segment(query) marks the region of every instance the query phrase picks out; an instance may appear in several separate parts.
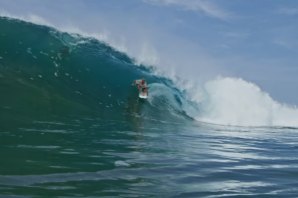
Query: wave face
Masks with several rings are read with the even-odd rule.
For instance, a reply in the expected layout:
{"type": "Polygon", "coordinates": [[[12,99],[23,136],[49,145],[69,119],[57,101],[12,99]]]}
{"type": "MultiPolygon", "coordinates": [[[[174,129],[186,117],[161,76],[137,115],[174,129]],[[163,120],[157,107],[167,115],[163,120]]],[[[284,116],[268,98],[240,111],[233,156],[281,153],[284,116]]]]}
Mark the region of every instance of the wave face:
{"type": "Polygon", "coordinates": [[[136,66],[133,60],[124,54],[116,51],[107,45],[92,38],[87,38],[77,35],[60,32],[54,29],[17,20],[5,18],[0,18],[1,33],[0,40],[0,48],[1,92],[5,93],[0,99],[2,111],[1,120],[28,120],[38,118],[48,118],[52,116],[63,116],[87,114],[93,114],[98,117],[109,119],[121,119],[141,113],[150,118],[161,119],[176,118],[180,119],[185,116],[182,106],[183,97],[169,80],[153,75],[150,69],[143,66],[136,66]],[[149,83],[151,93],[149,97],[150,103],[139,101],[136,88],[131,85],[133,80],[144,77],[149,83]],[[162,86],[169,90],[167,97],[155,95],[156,90],[162,86]]]}
{"type": "Polygon", "coordinates": [[[194,120],[216,124],[227,125],[252,126],[298,126],[298,110],[278,103],[254,84],[245,81],[241,79],[229,78],[219,78],[208,82],[199,89],[187,89],[181,92],[175,85],[180,83],[155,75],[152,69],[141,65],[136,65],[134,60],[123,53],[117,51],[108,45],[93,38],[58,31],[47,26],[37,25],[18,20],[2,17],[0,21],[1,34],[0,39],[0,72],[1,92],[5,93],[0,99],[2,112],[0,118],[5,121],[24,122],[42,118],[46,119],[57,116],[93,115],[105,119],[126,119],[142,115],[143,118],[175,121],[194,120]],[[142,77],[148,80],[150,91],[148,102],[138,100],[136,88],[130,85],[134,80],[142,77]]]}

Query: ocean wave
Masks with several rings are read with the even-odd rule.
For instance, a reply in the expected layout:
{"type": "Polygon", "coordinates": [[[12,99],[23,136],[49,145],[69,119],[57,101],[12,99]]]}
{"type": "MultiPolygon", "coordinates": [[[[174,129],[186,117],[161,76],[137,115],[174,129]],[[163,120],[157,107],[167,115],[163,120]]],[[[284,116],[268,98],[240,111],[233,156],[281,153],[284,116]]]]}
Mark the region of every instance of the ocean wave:
{"type": "Polygon", "coordinates": [[[298,127],[298,112],[297,108],[278,103],[256,85],[241,79],[223,77],[211,80],[202,85],[198,85],[197,88],[180,86],[181,81],[177,79],[169,79],[158,74],[150,67],[137,65],[134,59],[107,43],[99,41],[96,37],[86,37],[76,33],[62,32],[51,27],[39,20],[39,25],[5,17],[0,18],[1,36],[0,57],[1,81],[7,86],[1,90],[7,94],[0,99],[1,105],[8,118],[13,116],[17,112],[25,117],[32,117],[50,115],[63,115],[87,113],[93,113],[100,117],[108,118],[115,117],[122,119],[127,116],[140,116],[163,120],[168,119],[194,120],[216,124],[247,126],[281,126],[298,127]],[[146,103],[138,101],[136,88],[131,86],[132,81],[139,78],[146,78],[149,84],[149,99],[146,103]]]}

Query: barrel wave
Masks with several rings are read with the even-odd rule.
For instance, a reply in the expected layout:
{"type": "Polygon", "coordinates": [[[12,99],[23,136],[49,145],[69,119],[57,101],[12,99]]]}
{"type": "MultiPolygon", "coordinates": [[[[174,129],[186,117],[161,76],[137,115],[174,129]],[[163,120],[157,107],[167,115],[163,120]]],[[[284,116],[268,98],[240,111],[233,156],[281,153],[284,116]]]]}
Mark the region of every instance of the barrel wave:
{"type": "Polygon", "coordinates": [[[170,80],[161,77],[153,76],[151,68],[133,64],[134,60],[103,43],[92,38],[88,38],[77,35],[60,32],[51,28],[8,18],[1,18],[0,22],[1,30],[0,46],[1,88],[3,94],[0,100],[2,111],[1,120],[28,121],[38,118],[45,119],[55,116],[93,115],[105,119],[122,119],[142,113],[149,118],[161,119],[178,118],[187,118],[186,113],[182,108],[183,97],[170,80]],[[137,78],[144,78],[148,81],[151,93],[148,102],[140,101],[137,96],[137,90],[131,83],[137,78]],[[155,94],[160,87],[169,90],[167,95],[155,94]]]}
{"type": "Polygon", "coordinates": [[[144,118],[162,120],[173,120],[178,121],[193,120],[223,125],[254,126],[285,126],[298,127],[298,110],[294,107],[290,107],[276,102],[256,85],[240,79],[230,78],[219,78],[208,82],[191,89],[183,89],[179,82],[175,82],[165,77],[155,75],[154,68],[136,64],[138,61],[116,50],[108,45],[93,38],[59,31],[53,28],[4,17],[0,21],[1,30],[0,45],[1,88],[3,95],[0,100],[2,110],[1,119],[9,121],[22,122],[30,121],[39,118],[49,119],[50,117],[61,116],[92,115],[105,119],[125,119],[141,115],[144,118]],[[149,82],[150,94],[148,101],[140,101],[137,97],[137,89],[130,84],[137,78],[144,78],[149,82]],[[238,96],[242,96],[239,101],[238,96]]]}

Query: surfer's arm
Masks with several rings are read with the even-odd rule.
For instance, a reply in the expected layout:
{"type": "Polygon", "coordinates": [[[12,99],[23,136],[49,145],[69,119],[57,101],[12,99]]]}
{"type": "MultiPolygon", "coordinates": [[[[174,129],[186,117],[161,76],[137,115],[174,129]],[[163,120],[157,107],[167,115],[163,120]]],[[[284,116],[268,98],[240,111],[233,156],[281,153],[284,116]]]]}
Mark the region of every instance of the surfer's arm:
{"type": "Polygon", "coordinates": [[[132,84],[132,86],[137,85],[139,84],[137,80],[134,80],[132,84]]]}
{"type": "Polygon", "coordinates": [[[141,80],[134,80],[133,84],[136,85],[140,85],[141,84],[141,80]]]}

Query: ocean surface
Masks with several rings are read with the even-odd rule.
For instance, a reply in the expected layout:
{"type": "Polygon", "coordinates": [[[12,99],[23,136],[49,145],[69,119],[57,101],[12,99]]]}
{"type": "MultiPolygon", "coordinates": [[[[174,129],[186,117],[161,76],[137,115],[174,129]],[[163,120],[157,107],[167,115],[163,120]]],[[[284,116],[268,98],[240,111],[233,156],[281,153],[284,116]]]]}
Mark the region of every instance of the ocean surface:
{"type": "Polygon", "coordinates": [[[255,86],[238,79],[220,79],[209,83],[201,103],[176,86],[177,82],[155,74],[154,68],[143,65],[136,65],[134,59],[93,38],[59,31],[53,28],[0,16],[0,197],[166,197],[298,197],[298,116],[297,109],[281,105],[274,101],[255,86]],[[147,101],[139,100],[136,88],[131,85],[134,79],[145,78],[149,85],[149,97],[147,101]],[[225,94],[231,98],[220,97],[220,103],[216,96],[234,86],[236,91],[239,85],[247,94],[256,96],[248,99],[245,94],[225,94]],[[240,108],[224,101],[240,100],[242,95],[245,102],[240,106],[246,106],[246,110],[240,114],[240,108]]]}

